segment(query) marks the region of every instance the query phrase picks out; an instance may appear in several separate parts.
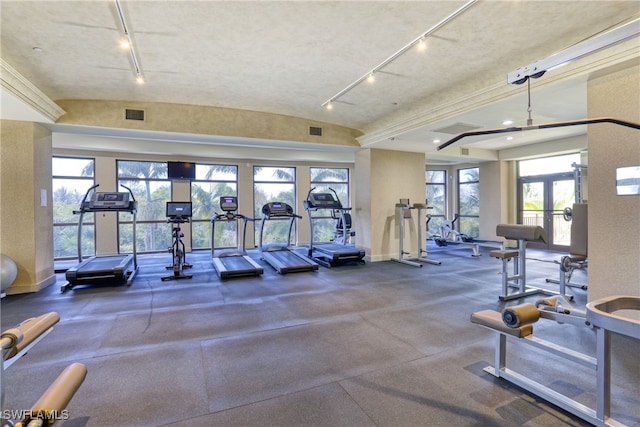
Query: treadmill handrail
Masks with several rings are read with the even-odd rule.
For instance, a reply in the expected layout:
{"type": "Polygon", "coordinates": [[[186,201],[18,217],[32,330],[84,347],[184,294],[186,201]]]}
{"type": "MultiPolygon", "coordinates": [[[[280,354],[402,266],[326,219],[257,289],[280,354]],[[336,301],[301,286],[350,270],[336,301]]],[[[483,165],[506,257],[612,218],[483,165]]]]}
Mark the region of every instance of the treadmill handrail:
{"type": "MultiPolygon", "coordinates": [[[[220,214],[216,213],[210,218],[211,225],[211,255],[213,259],[216,255],[215,254],[215,222],[218,221],[230,222],[233,221],[238,221],[238,219],[243,219],[243,233],[242,240],[241,253],[246,254],[246,238],[247,224],[249,221],[254,222],[255,218],[250,217],[240,214],[233,212],[229,212],[220,214]]],[[[240,249],[240,248],[236,241],[236,249],[240,249]]]]}
{"type": "Polygon", "coordinates": [[[99,183],[89,188],[82,199],[79,212],[74,209],[73,214],[79,214],[78,225],[77,250],[79,263],[83,262],[82,249],[82,231],[84,212],[130,212],[132,215],[132,232],[133,236],[132,247],[134,270],[138,268],[137,262],[136,229],[137,203],[131,189],[121,184],[125,188],[128,190],[132,198],[127,208],[89,208],[86,200],[91,191],[98,187],[99,183]]]}

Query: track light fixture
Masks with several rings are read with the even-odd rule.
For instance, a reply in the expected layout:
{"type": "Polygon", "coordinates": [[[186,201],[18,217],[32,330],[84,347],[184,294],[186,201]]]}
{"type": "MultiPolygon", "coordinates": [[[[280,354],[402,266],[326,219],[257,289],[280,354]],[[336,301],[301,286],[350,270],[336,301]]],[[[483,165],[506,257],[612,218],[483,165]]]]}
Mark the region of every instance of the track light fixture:
{"type": "Polygon", "coordinates": [[[368,72],[333,96],[323,103],[322,102],[321,107],[327,106],[328,110],[328,104],[332,103],[366,80],[370,83],[370,78],[377,72],[381,70],[414,46],[418,45],[420,49],[422,44],[426,48],[426,38],[461,14],[478,1],[479,0],[470,0],[464,5],[442,20],[425,32],[421,34],[368,72]]]}
{"type": "Polygon", "coordinates": [[[119,0],[114,0],[114,2],[118,17],[120,21],[121,27],[124,37],[124,38],[121,42],[122,47],[129,50],[134,72],[136,77],[136,82],[140,84],[144,83],[144,78],[138,58],[135,51],[134,45],[132,41],[130,32],[126,22],[122,8],[119,0]]]}

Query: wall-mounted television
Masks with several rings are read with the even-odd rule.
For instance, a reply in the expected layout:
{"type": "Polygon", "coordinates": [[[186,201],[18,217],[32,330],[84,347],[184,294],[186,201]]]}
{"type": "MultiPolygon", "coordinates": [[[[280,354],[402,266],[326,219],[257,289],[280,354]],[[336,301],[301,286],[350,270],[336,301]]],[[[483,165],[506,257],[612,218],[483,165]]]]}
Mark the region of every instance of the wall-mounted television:
{"type": "Polygon", "coordinates": [[[183,162],[176,162],[168,161],[168,179],[185,180],[195,180],[195,163],[183,162]]]}

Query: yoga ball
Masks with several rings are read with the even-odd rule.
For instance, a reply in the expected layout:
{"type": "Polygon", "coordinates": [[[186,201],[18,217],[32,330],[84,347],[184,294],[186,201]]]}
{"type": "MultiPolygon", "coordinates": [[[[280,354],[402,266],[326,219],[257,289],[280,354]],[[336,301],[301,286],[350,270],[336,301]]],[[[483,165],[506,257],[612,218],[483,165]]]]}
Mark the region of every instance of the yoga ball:
{"type": "Polygon", "coordinates": [[[0,279],[1,289],[3,293],[12,283],[13,283],[17,276],[17,266],[15,262],[9,257],[3,254],[0,254],[0,270],[1,274],[0,279]]]}

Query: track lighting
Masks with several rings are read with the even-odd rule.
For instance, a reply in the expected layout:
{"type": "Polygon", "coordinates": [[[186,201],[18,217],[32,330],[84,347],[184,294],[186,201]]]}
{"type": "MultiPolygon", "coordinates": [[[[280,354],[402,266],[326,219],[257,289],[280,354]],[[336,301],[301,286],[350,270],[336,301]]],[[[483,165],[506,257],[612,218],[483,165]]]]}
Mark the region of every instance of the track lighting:
{"type": "Polygon", "coordinates": [[[373,72],[371,72],[367,78],[367,82],[370,83],[371,83],[375,82],[375,78],[373,72]]]}
{"type": "Polygon", "coordinates": [[[127,49],[129,50],[135,76],[137,83],[140,84],[144,83],[144,77],[134,47],[129,29],[126,22],[122,8],[120,4],[119,0],[114,0],[114,2],[121,27],[124,37],[120,43],[120,45],[123,49],[127,49]]]}
{"type": "Polygon", "coordinates": [[[468,2],[425,32],[404,46],[370,71],[343,89],[321,105],[323,107],[325,106],[330,109],[328,105],[344,95],[364,81],[372,82],[374,78],[373,74],[379,71],[416,45],[421,49],[426,48],[426,38],[465,11],[479,0],[470,0],[468,2]]]}

